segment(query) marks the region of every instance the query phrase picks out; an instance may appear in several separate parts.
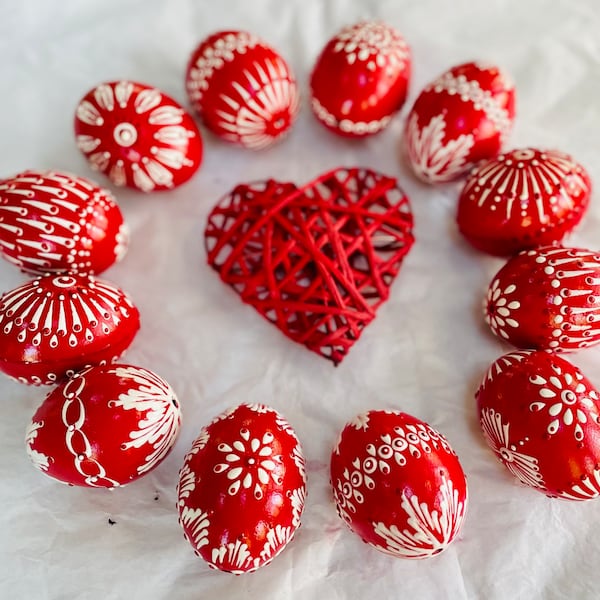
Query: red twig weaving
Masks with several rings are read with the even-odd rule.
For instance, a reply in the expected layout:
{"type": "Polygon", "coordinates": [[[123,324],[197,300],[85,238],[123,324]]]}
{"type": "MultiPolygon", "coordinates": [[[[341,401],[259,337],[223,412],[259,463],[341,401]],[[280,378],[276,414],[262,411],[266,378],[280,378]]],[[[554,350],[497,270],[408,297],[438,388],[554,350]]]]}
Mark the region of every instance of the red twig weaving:
{"type": "Polygon", "coordinates": [[[360,168],[341,168],[325,174],[303,187],[273,181],[239,185],[219,202],[209,216],[205,234],[208,263],[219,273],[222,280],[233,287],[245,302],[251,305],[290,338],[338,364],[374,317],[376,310],[389,296],[389,288],[414,240],[412,233],[413,221],[408,198],[398,186],[396,180],[371,170],[360,168]]]}

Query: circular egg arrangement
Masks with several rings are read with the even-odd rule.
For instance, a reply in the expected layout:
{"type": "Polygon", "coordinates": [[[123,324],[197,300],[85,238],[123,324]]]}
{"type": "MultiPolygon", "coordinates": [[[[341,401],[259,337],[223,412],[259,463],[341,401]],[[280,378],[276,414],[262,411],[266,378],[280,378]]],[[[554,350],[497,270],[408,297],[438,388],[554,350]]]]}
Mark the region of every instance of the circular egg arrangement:
{"type": "MultiPolygon", "coordinates": [[[[502,152],[515,118],[515,87],[498,67],[471,62],[452,67],[424,87],[407,116],[402,141],[405,158],[417,177],[429,184],[467,177],[458,199],[457,229],[472,246],[491,255],[511,257],[490,283],[483,316],[495,335],[521,349],[499,358],[488,370],[476,395],[483,436],[501,462],[521,482],[551,496],[579,501],[600,496],[600,398],[593,386],[577,368],[556,354],[600,343],[600,254],[558,245],[583,217],[590,201],[591,181],[584,168],[564,152],[526,148],[502,152]]],[[[127,228],[114,197],[91,181],[67,173],[31,171],[0,181],[0,251],[4,258],[35,278],[0,298],[0,371],[25,384],[56,385],[32,417],[26,436],[26,449],[35,467],[68,485],[116,488],[137,479],[159,465],[173,447],[181,425],[181,405],[168,383],[148,369],[117,362],[133,341],[141,323],[138,310],[124,291],[95,277],[124,256],[128,242],[127,228]]],[[[215,205],[204,229],[208,262],[241,297],[290,338],[338,365],[375,316],[414,241],[410,202],[395,179],[367,168],[338,168],[300,186],[273,180],[238,185],[215,205]]],[[[306,495],[306,469],[301,445],[291,425],[275,410],[263,404],[242,404],[219,415],[201,431],[185,457],[177,488],[179,520],[186,539],[210,567],[238,574],[255,570],[269,563],[286,547],[299,527],[306,495]]],[[[468,503],[467,481],[458,458],[443,435],[419,419],[398,411],[370,410],[345,425],[330,458],[331,489],[339,516],[364,542],[389,555],[414,559],[439,555],[459,534],[468,503]]],[[[75,142],[92,167],[116,184],[147,192],[173,189],[189,180],[202,164],[203,142],[193,117],[176,101],[150,85],[124,80],[100,83],[80,100],[75,113],[75,142]]],[[[289,66],[277,51],[247,31],[222,31],[207,37],[191,54],[185,77],[188,99],[204,126],[221,139],[252,149],[266,148],[290,131],[299,110],[299,87],[289,66]]],[[[362,138],[385,129],[406,101],[411,73],[411,51],[400,33],[382,22],[363,22],[340,30],[324,47],[310,75],[310,104],[317,120],[340,136],[362,138]]]]}

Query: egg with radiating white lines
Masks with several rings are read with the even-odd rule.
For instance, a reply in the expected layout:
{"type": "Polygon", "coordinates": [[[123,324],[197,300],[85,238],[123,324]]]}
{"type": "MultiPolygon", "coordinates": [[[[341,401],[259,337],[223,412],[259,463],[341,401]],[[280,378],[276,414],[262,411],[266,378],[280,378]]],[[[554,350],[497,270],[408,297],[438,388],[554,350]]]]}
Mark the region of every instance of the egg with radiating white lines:
{"type": "Polygon", "coordinates": [[[199,44],[192,54],[186,71],[186,86],[190,102],[201,118],[206,127],[223,139],[254,150],[269,146],[287,132],[295,120],[299,106],[299,96],[296,81],[291,70],[280,54],[257,37],[245,31],[220,31],[209,36],[199,44]]]}
{"type": "Polygon", "coordinates": [[[87,366],[111,362],[119,358],[132,342],[139,328],[139,312],[127,295],[117,287],[88,275],[65,274],[41,276],[0,296],[0,371],[20,382],[37,385],[51,385],[87,366]]]}
{"type": "Polygon", "coordinates": [[[328,42],[319,56],[312,71],[310,80],[312,109],[318,120],[335,133],[350,137],[360,137],[377,133],[384,129],[402,106],[406,98],[411,71],[411,58],[409,46],[399,32],[389,25],[380,21],[364,21],[344,28],[328,42]]]}
{"type": "Polygon", "coordinates": [[[179,474],[178,493],[179,521],[189,542],[197,555],[204,559],[211,568],[238,574],[254,571],[272,561],[290,542],[300,524],[306,492],[306,471],[302,449],[294,430],[283,416],[273,409],[263,404],[243,404],[219,414],[207,427],[203,428],[187,454],[179,474]]]}
{"type": "Polygon", "coordinates": [[[521,148],[504,153],[474,169],[467,179],[459,198],[457,216],[458,228],[465,238],[476,248],[494,255],[508,255],[530,248],[559,241],[577,225],[585,214],[589,204],[592,185],[587,171],[570,156],[557,150],[540,150],[533,148],[521,148]]]}
{"type": "Polygon", "coordinates": [[[37,274],[71,272],[99,274],[124,256],[128,244],[128,230],[118,205],[110,193],[86,179],[62,172],[29,170],[4,180],[0,181],[0,252],[4,258],[24,271],[37,274]]]}
{"type": "Polygon", "coordinates": [[[520,348],[559,351],[573,351],[600,343],[600,252],[551,245],[524,252],[510,259],[495,276],[489,286],[484,312],[486,321],[496,335],[520,348]]]}
{"type": "Polygon", "coordinates": [[[505,354],[490,366],[476,394],[480,424],[486,441],[496,456],[514,477],[524,484],[549,496],[572,500],[586,500],[600,497],[600,398],[597,390],[577,367],[558,355],[543,351],[522,351],[505,354]]]}
{"type": "Polygon", "coordinates": [[[186,182],[198,169],[201,163],[203,150],[201,136],[191,115],[173,99],[158,89],[141,83],[125,80],[101,83],[90,91],[78,103],[75,116],[75,131],[77,146],[86,157],[92,169],[102,172],[117,186],[128,186],[146,192],[172,189],[186,182]]]}
{"type": "Polygon", "coordinates": [[[443,435],[422,421],[402,412],[382,410],[373,410],[357,416],[345,426],[331,455],[330,473],[334,499],[338,513],[352,531],[365,542],[384,553],[401,558],[420,559],[434,556],[445,550],[458,535],[464,520],[467,504],[467,482],[458,458],[443,435]]]}
{"type": "Polygon", "coordinates": [[[511,130],[515,114],[515,92],[513,84],[497,66],[470,62],[453,67],[428,84],[419,95],[408,116],[404,132],[403,143],[411,168],[418,177],[428,183],[447,182],[461,177],[480,161],[492,158],[499,153],[511,130]]]}
{"type": "Polygon", "coordinates": [[[26,450],[34,466],[50,477],[70,485],[112,488],[124,485],[150,472],[166,457],[175,442],[180,429],[181,413],[177,397],[167,382],[150,370],[130,365],[117,364],[90,367],[78,373],[51,391],[33,416],[26,434],[26,450]]]}

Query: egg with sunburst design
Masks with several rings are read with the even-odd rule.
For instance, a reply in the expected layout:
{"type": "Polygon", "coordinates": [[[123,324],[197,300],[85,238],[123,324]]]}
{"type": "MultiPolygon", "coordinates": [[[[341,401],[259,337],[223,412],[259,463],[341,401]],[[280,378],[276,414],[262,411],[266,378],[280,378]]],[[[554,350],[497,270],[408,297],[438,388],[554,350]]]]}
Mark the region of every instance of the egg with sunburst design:
{"type": "Polygon", "coordinates": [[[0,346],[0,371],[23,383],[38,385],[48,385],[56,383],[87,366],[112,362],[119,358],[132,342],[139,328],[139,312],[127,295],[117,287],[88,275],[51,275],[39,277],[2,295],[0,299],[0,330],[2,334],[0,346]]]}
{"type": "Polygon", "coordinates": [[[321,123],[335,133],[349,137],[361,137],[378,133],[387,127],[406,99],[411,71],[411,56],[409,46],[398,31],[382,21],[364,21],[344,28],[327,43],[316,62],[310,77],[311,105],[314,113],[321,123]]]}
{"type": "Polygon", "coordinates": [[[191,56],[186,73],[186,86],[190,102],[201,118],[205,126],[222,139],[253,149],[265,148],[277,140],[289,130],[295,120],[299,106],[299,97],[296,81],[291,70],[280,54],[257,37],[245,31],[221,31],[211,35],[199,44],[191,56]]]}
{"type": "Polygon", "coordinates": [[[178,491],[179,521],[196,554],[205,560],[211,568],[238,574],[254,571],[270,563],[290,542],[300,524],[306,492],[305,461],[300,443],[293,429],[284,417],[269,406],[254,403],[240,405],[223,412],[201,431],[186,456],[179,476],[178,491]]]}
{"type": "Polygon", "coordinates": [[[467,241],[477,249],[495,255],[507,255],[538,246],[559,241],[579,223],[588,209],[592,185],[587,171],[569,155],[556,150],[541,150],[533,148],[520,148],[505,153],[480,165],[468,177],[459,198],[457,217],[458,228],[467,241]]]}
{"type": "Polygon", "coordinates": [[[155,88],[141,83],[125,80],[101,84],[89,91],[78,104],[75,117],[75,130],[77,146],[86,157],[92,169],[102,172],[117,186],[125,185],[146,192],[172,189],[186,182],[197,170],[201,164],[203,148],[200,134],[192,116],[174,100],[163,92],[155,88]]]}
{"type": "Polygon", "coordinates": [[[146,369],[130,365],[117,364],[90,367],[78,373],[51,391],[33,416],[26,434],[26,450],[34,466],[47,475],[61,482],[76,486],[114,488],[124,485],[150,472],[164,460],[175,442],[180,429],[181,413],[178,399],[169,384],[156,374],[146,369]]]}
{"type": "Polygon", "coordinates": [[[458,457],[443,435],[422,421],[400,411],[372,410],[357,416],[344,427],[331,455],[330,480],[338,513],[352,531],[364,541],[383,553],[402,558],[421,559],[432,557],[444,551],[458,535],[464,521],[467,505],[467,482],[458,457]]]}

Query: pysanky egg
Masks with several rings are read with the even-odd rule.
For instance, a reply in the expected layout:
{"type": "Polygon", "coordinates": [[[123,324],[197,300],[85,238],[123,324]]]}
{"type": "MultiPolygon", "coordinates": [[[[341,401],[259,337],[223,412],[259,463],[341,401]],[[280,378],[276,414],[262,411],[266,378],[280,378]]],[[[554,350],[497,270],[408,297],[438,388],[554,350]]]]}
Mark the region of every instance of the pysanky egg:
{"type": "Polygon", "coordinates": [[[185,536],[196,552],[210,567],[238,574],[253,571],[267,564],[281,552],[292,538],[300,523],[306,491],[305,463],[301,447],[294,431],[286,420],[272,408],[261,404],[243,404],[218,415],[212,423],[203,429],[186,456],[180,474],[178,489],[178,505],[180,521],[185,536]]]}
{"type": "Polygon", "coordinates": [[[470,62],[451,68],[425,87],[418,97],[407,118],[403,141],[410,166],[418,177],[428,183],[447,182],[458,178],[466,173],[480,161],[492,158],[498,154],[512,127],[515,114],[515,93],[513,84],[498,67],[470,62]]]}
{"type": "Polygon", "coordinates": [[[496,275],[489,286],[484,312],[486,321],[495,334],[520,348],[559,351],[577,350],[600,342],[600,253],[582,249],[553,246],[545,246],[513,256],[496,275]]]}
{"type": "Polygon", "coordinates": [[[156,88],[137,82],[123,80],[103,83],[89,91],[78,104],[75,117],[75,130],[77,146],[86,157],[92,169],[102,172],[117,186],[125,185],[146,192],[171,189],[184,183],[195,173],[201,164],[203,148],[200,133],[192,117],[175,100],[156,88]]]}
{"type": "Polygon", "coordinates": [[[221,31],[211,35],[199,44],[192,54],[186,71],[186,86],[190,102],[208,129],[221,138],[248,148],[259,149],[269,146],[289,130],[298,112],[299,98],[296,81],[291,70],[279,53],[255,36],[245,31],[221,31]]]}
{"type": "Polygon", "coordinates": [[[172,389],[161,377],[146,369],[129,365],[93,366],[77,373],[51,391],[34,415],[26,433],[26,447],[28,455],[35,466],[50,477],[71,485],[112,488],[124,485],[150,472],[167,456],[179,433],[181,418],[179,403],[172,389]]]}
{"type": "Polygon", "coordinates": [[[401,108],[406,98],[411,71],[411,58],[409,46],[399,32],[387,24],[377,21],[366,21],[344,28],[328,42],[317,60],[310,79],[312,109],[319,120],[332,131],[346,136],[359,137],[377,133],[387,126],[396,112],[401,108]]]}
{"type": "Polygon", "coordinates": [[[443,551],[456,537],[464,520],[467,503],[467,482],[458,458],[444,437],[425,423],[407,414],[396,411],[373,410],[356,417],[343,428],[331,457],[331,482],[338,514],[361,539],[382,552],[399,557],[417,559],[431,557],[443,551]]]}
{"type": "Polygon", "coordinates": [[[62,172],[29,170],[0,182],[0,252],[4,258],[26,272],[42,274],[53,272],[65,272],[100,273],[124,256],[128,243],[128,231],[119,207],[110,193],[86,179],[62,172]]]}
{"type": "Polygon", "coordinates": [[[507,255],[541,245],[559,241],[579,223],[588,208],[591,191],[591,180],[585,169],[568,155],[558,151],[527,148],[513,150],[488,161],[473,170],[466,181],[459,198],[457,217],[458,228],[463,235],[475,248],[494,255],[507,255]]]}
{"type": "Polygon", "coordinates": [[[542,351],[522,351],[504,355],[491,365],[476,394],[480,423],[486,440],[496,456],[515,477],[523,483],[548,495],[573,500],[584,500],[596,497],[600,494],[600,404],[597,390],[578,368],[558,355],[542,351]]]}
{"type": "Polygon", "coordinates": [[[88,275],[55,275],[51,274],[34,279],[0,296],[0,370],[10,377],[27,384],[52,384],[86,366],[115,361],[128,348],[139,328],[139,312],[125,293],[113,285],[88,275]]]}

